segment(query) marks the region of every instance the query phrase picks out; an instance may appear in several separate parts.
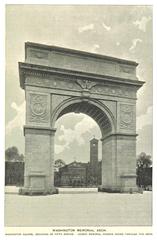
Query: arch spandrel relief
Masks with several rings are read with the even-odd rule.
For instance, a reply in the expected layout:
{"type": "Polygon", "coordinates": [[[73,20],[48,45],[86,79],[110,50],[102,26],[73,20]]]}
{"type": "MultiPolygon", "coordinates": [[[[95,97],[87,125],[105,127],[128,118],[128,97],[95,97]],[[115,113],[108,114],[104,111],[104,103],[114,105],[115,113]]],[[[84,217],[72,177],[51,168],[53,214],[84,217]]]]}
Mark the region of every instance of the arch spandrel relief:
{"type": "Polygon", "coordinates": [[[70,99],[72,98],[70,97],[65,95],[53,94],[51,96],[51,115],[52,113],[51,118],[51,122],[55,114],[55,110],[56,111],[58,106],[64,103],[64,102],[69,100],[70,99]]]}
{"type": "Polygon", "coordinates": [[[121,129],[134,130],[136,126],[135,123],[135,107],[134,105],[124,104],[121,103],[120,106],[120,127],[121,129]]]}
{"type": "Polygon", "coordinates": [[[50,95],[37,92],[28,92],[27,95],[27,123],[34,124],[40,124],[49,125],[50,123],[50,95]]]}
{"type": "Polygon", "coordinates": [[[135,134],[136,132],[136,103],[122,102],[118,102],[117,105],[117,131],[121,133],[131,134],[135,134]]]}
{"type": "Polygon", "coordinates": [[[115,121],[116,121],[117,117],[117,102],[116,101],[102,100],[99,99],[100,102],[109,109],[113,116],[115,121]]]}

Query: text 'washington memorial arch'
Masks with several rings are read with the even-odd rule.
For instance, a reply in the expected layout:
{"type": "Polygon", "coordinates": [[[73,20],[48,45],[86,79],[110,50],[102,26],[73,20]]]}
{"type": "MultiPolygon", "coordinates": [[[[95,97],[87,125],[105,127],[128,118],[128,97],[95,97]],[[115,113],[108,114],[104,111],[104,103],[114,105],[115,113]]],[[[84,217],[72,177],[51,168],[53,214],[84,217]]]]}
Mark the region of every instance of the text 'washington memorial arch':
{"type": "Polygon", "coordinates": [[[144,84],[136,76],[136,68],[138,64],[136,62],[80,51],[58,47],[27,42],[25,45],[25,62],[19,63],[20,83],[21,88],[25,90],[26,104],[26,125],[24,126],[25,144],[25,164],[24,187],[20,189],[20,194],[51,194],[56,192],[54,185],[54,152],[55,124],[56,120],[66,113],[75,112],[83,113],[88,115],[96,121],[100,128],[102,136],[102,186],[99,188],[103,191],[118,192],[132,192],[137,191],[136,182],[136,101],[136,96],[137,90],[144,84]]]}

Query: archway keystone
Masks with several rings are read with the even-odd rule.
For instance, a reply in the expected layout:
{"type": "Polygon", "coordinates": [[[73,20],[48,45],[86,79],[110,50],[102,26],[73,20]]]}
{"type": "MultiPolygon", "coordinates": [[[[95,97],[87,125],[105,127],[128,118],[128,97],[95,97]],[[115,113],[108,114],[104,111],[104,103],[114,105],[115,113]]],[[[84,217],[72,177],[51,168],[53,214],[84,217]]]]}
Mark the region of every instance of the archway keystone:
{"type": "Polygon", "coordinates": [[[25,90],[26,95],[26,125],[24,126],[25,144],[25,166],[24,187],[20,189],[20,193],[25,194],[51,194],[56,192],[54,185],[54,155],[55,121],[64,114],[70,112],[82,112],[92,117],[98,124],[102,133],[102,185],[99,189],[103,191],[120,192],[132,192],[137,190],[136,183],[136,97],[137,90],[144,84],[136,76],[136,68],[138,64],[135,62],[91,53],[69,49],[27,42],[25,45],[25,62],[19,63],[20,83],[21,88],[25,90]]]}

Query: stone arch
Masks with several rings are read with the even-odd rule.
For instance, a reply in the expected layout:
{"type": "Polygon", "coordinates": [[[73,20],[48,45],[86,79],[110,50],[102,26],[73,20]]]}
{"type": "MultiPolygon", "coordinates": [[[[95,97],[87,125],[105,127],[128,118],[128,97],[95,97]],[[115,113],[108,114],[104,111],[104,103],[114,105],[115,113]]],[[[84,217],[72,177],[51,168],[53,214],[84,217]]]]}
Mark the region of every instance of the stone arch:
{"type": "Polygon", "coordinates": [[[25,62],[19,64],[20,87],[25,90],[26,102],[26,125],[24,126],[25,144],[25,164],[24,187],[20,189],[20,193],[25,194],[31,194],[35,193],[46,194],[51,194],[56,192],[54,185],[54,157],[55,123],[58,118],[64,114],[75,111],[85,113],[94,119],[100,127],[102,134],[102,183],[101,190],[113,192],[130,192],[137,191],[136,182],[136,102],[136,94],[138,89],[142,86],[144,82],[139,81],[136,75],[136,68],[138,64],[136,62],[127,60],[69,49],[27,42],[25,45],[25,62]]]}
{"type": "Polygon", "coordinates": [[[89,116],[94,119],[100,128],[102,134],[102,138],[106,136],[109,132],[111,134],[115,133],[116,129],[116,125],[114,117],[112,113],[109,108],[99,101],[98,100],[90,99],[83,99],[78,97],[74,97],[74,98],[67,99],[62,101],[56,108],[52,114],[51,119],[52,128],[54,128],[56,120],[66,113],[74,112],[87,114],[89,116]]]}

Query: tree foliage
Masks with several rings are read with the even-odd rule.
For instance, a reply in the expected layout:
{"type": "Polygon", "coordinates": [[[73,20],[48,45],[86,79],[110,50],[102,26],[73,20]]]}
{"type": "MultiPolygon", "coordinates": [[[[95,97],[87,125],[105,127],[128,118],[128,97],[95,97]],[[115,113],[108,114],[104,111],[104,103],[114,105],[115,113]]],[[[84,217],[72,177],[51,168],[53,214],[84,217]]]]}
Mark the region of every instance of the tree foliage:
{"type": "Polygon", "coordinates": [[[137,158],[137,184],[139,187],[143,187],[145,190],[147,186],[152,185],[152,163],[151,156],[146,154],[147,153],[142,152],[137,158]]]}
{"type": "Polygon", "coordinates": [[[24,155],[19,153],[18,148],[14,146],[12,147],[11,147],[5,150],[5,160],[8,161],[24,161],[24,155]]]}
{"type": "Polygon", "coordinates": [[[64,161],[61,159],[57,159],[55,162],[55,168],[59,168],[58,169],[66,165],[64,161]]]}
{"type": "Polygon", "coordinates": [[[6,161],[5,164],[5,185],[11,185],[22,186],[24,183],[24,162],[20,161],[15,161],[17,162],[11,161],[6,161]]]}
{"type": "Polygon", "coordinates": [[[151,156],[146,154],[145,152],[141,152],[137,159],[137,167],[140,168],[148,168],[152,165],[151,156]]]}

